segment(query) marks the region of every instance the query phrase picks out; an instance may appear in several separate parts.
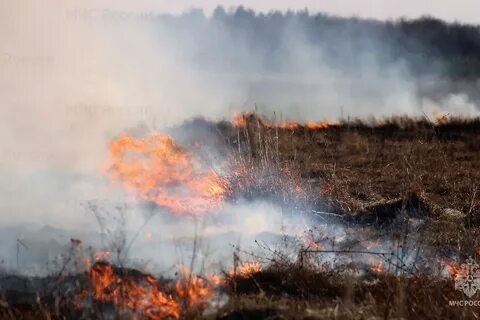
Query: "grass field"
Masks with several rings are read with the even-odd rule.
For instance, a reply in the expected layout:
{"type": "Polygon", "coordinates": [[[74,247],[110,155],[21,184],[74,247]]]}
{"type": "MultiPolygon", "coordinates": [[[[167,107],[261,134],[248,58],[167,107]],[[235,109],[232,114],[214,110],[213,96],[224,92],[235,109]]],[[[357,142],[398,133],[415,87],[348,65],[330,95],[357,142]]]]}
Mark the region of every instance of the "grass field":
{"type": "MultiPolygon", "coordinates": [[[[414,250],[421,245],[435,252],[435,256],[451,260],[444,263],[435,257],[422,266],[411,261],[401,267],[391,262],[379,265],[380,270],[370,267],[361,272],[355,263],[328,264],[319,260],[317,253],[307,252],[301,258],[292,260],[279,251],[266,249],[264,256],[269,262],[262,269],[243,274],[226,274],[217,289],[228,301],[215,307],[206,304],[181,303],[180,318],[235,319],[478,319],[478,307],[449,306],[451,300],[470,300],[455,288],[455,282],[445,269],[457,268],[469,256],[476,259],[480,251],[480,195],[477,189],[480,176],[480,119],[443,119],[437,120],[398,118],[375,121],[349,121],[328,124],[318,129],[298,124],[293,126],[277,125],[255,114],[246,114],[241,125],[223,122],[212,124],[227,153],[236,155],[232,163],[243,168],[238,175],[231,178],[231,184],[246,197],[274,195],[278,200],[298,197],[305,206],[297,208],[306,212],[325,212],[345,222],[357,234],[377,233],[377,242],[387,238],[403,252],[407,245],[414,250]],[[421,226],[413,231],[410,226],[413,218],[422,220],[421,226]],[[288,184],[289,195],[282,193],[288,184]]],[[[66,301],[41,296],[34,305],[16,305],[4,295],[0,302],[0,315],[6,319],[58,319],[69,318],[130,319],[132,314],[107,311],[97,306],[88,312],[75,311],[66,301]]],[[[127,282],[128,272],[118,269],[117,287],[127,282]]],[[[145,319],[158,319],[160,315],[142,315],[145,319]]]]}

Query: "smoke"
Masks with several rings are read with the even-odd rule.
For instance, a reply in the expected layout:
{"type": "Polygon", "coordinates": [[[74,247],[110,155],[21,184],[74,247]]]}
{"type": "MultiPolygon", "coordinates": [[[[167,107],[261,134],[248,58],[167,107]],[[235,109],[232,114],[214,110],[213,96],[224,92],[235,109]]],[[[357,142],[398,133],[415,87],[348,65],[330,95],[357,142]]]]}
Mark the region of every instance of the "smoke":
{"type": "MultiPolygon", "coordinates": [[[[454,95],[447,100],[419,99],[415,78],[401,59],[392,62],[384,59],[391,48],[385,48],[380,34],[374,34],[362,43],[363,51],[356,52],[341,38],[348,35],[331,33],[320,43],[313,41],[307,25],[298,15],[270,30],[275,24],[266,21],[276,19],[275,14],[264,18],[265,25],[250,26],[248,12],[238,11],[234,19],[228,19],[222,10],[216,11],[213,17],[206,17],[198,10],[179,16],[162,16],[149,13],[119,11],[114,6],[107,10],[81,7],[77,1],[60,1],[6,0],[0,2],[0,93],[0,115],[4,124],[0,129],[0,210],[0,226],[24,224],[50,225],[66,230],[95,229],[95,220],[81,207],[84,201],[101,198],[122,201],[127,195],[111,188],[97,171],[106,160],[108,142],[124,130],[142,124],[160,129],[177,124],[192,117],[199,116],[214,120],[231,118],[233,111],[256,108],[267,115],[274,112],[295,120],[374,116],[378,117],[400,114],[418,115],[425,109],[436,109],[472,114],[477,112],[476,106],[464,95],[454,95]]],[[[245,223],[245,231],[269,225],[269,220],[256,221],[249,218],[232,224],[245,223]]]]}

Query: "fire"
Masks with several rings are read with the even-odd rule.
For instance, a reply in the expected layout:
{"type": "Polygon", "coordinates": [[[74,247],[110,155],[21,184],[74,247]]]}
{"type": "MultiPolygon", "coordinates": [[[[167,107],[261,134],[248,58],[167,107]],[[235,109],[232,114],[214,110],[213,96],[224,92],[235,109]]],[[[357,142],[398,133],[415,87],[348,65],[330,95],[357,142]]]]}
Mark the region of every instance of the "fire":
{"type": "Polygon", "coordinates": [[[449,119],[447,114],[440,114],[436,116],[436,121],[438,125],[442,125],[448,123],[449,119]]]}
{"type": "Polygon", "coordinates": [[[247,114],[242,112],[235,112],[234,114],[234,118],[232,122],[232,123],[235,128],[239,128],[244,127],[247,125],[247,114]]]}
{"type": "Polygon", "coordinates": [[[332,121],[320,121],[318,122],[308,122],[304,125],[309,129],[315,130],[318,129],[325,129],[333,126],[338,125],[338,122],[332,121]]]}
{"type": "Polygon", "coordinates": [[[95,301],[106,303],[111,303],[124,312],[128,311],[136,315],[140,315],[142,319],[152,319],[179,318],[181,309],[179,304],[172,297],[172,296],[160,291],[158,282],[154,277],[147,275],[132,275],[124,274],[121,276],[115,272],[114,268],[110,264],[102,263],[96,263],[89,271],[88,275],[90,281],[91,289],[81,293],[76,297],[77,305],[78,306],[88,300],[88,296],[92,296],[95,301]]]}
{"type": "Polygon", "coordinates": [[[110,160],[105,170],[108,176],[122,183],[125,188],[131,191],[144,200],[153,202],[177,214],[202,215],[219,208],[229,191],[228,182],[210,169],[206,169],[197,162],[192,154],[177,145],[171,137],[154,133],[143,138],[137,138],[127,135],[121,136],[110,144],[110,160]]]}
{"type": "Polygon", "coordinates": [[[442,267],[446,269],[453,280],[454,280],[458,277],[457,276],[462,269],[461,268],[457,263],[450,261],[443,260],[441,259],[437,259],[437,261],[442,267]]]}
{"type": "Polygon", "coordinates": [[[237,268],[229,272],[230,276],[239,276],[244,278],[248,278],[254,274],[262,271],[262,267],[260,263],[257,261],[253,261],[255,262],[247,262],[240,264],[242,265],[237,266],[237,268]]]}
{"type": "Polygon", "coordinates": [[[445,265],[446,269],[450,275],[453,280],[455,280],[461,270],[459,265],[453,262],[444,262],[443,264],[445,265]]]}
{"type": "Polygon", "coordinates": [[[447,266],[447,270],[449,273],[452,279],[456,279],[460,269],[459,268],[458,266],[452,263],[453,264],[451,264],[447,266]]]}
{"type": "Polygon", "coordinates": [[[371,267],[371,271],[375,273],[382,273],[384,271],[383,266],[383,261],[379,261],[375,266],[371,267]]]}
{"type": "Polygon", "coordinates": [[[176,285],[176,293],[188,306],[196,309],[205,307],[209,299],[214,295],[217,285],[216,276],[213,281],[209,281],[208,279],[204,279],[192,273],[185,268],[181,268],[181,279],[176,285]]]}
{"type": "Polygon", "coordinates": [[[170,318],[178,319],[186,309],[199,311],[203,310],[214,295],[217,289],[223,282],[220,277],[214,275],[203,278],[190,272],[185,268],[180,269],[180,279],[173,285],[161,289],[158,280],[151,275],[129,272],[125,270],[118,271],[110,264],[103,262],[97,262],[88,270],[89,287],[76,296],[75,305],[79,308],[91,298],[96,302],[112,304],[121,311],[131,313],[139,318],[152,320],[170,318]]]}
{"type": "Polygon", "coordinates": [[[84,256],[80,259],[82,263],[84,268],[88,270],[92,267],[92,257],[94,262],[103,262],[111,260],[112,256],[111,252],[109,251],[98,251],[93,254],[93,257],[84,256]]]}
{"type": "Polygon", "coordinates": [[[304,123],[295,122],[287,121],[281,121],[277,123],[274,123],[265,118],[260,116],[255,113],[243,112],[236,112],[232,121],[233,127],[238,128],[245,127],[247,124],[250,118],[255,119],[265,128],[276,128],[290,130],[295,130],[305,128],[309,130],[313,130],[326,129],[330,127],[339,125],[338,121],[321,121],[315,122],[311,121],[304,123]]]}

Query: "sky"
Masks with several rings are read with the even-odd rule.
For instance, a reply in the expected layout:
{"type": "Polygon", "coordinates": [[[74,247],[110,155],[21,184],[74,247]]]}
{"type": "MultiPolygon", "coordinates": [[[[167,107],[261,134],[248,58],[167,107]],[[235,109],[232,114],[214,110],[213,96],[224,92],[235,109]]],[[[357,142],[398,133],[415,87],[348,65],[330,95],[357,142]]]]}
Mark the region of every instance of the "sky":
{"type": "Polygon", "coordinates": [[[413,18],[425,15],[431,15],[449,21],[455,21],[467,23],[480,23],[480,18],[478,14],[480,7],[480,1],[476,0],[334,0],[249,0],[238,1],[230,0],[140,0],[136,1],[126,0],[117,0],[112,5],[112,0],[83,0],[82,6],[93,8],[110,8],[114,7],[119,10],[134,11],[151,11],[177,14],[193,8],[203,8],[207,13],[212,11],[216,6],[221,5],[227,8],[240,5],[260,11],[281,10],[293,9],[300,10],[307,8],[312,12],[323,12],[343,16],[355,16],[380,19],[397,19],[403,17],[413,18]]]}

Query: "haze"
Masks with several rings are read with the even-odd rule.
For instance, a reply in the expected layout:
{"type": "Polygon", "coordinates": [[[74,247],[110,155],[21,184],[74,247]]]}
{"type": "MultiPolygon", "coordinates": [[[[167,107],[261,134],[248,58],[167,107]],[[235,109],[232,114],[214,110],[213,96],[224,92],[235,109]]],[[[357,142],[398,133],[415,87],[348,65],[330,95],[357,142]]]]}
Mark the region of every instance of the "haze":
{"type": "Polygon", "coordinates": [[[310,0],[306,1],[288,0],[264,0],[260,1],[252,0],[235,1],[231,0],[184,0],[172,1],[162,0],[158,1],[152,0],[131,1],[127,0],[114,1],[108,0],[88,0],[82,2],[82,6],[93,8],[112,8],[112,3],[118,10],[148,11],[178,14],[192,8],[202,8],[208,13],[219,5],[229,7],[242,5],[258,11],[268,12],[274,10],[301,10],[306,8],[312,12],[324,12],[344,16],[354,16],[381,19],[396,19],[401,17],[416,18],[425,15],[429,15],[449,21],[456,21],[468,23],[480,23],[478,12],[475,8],[480,9],[479,1],[473,0],[423,0],[419,1],[411,0],[341,0],[337,1],[325,0],[310,0]]]}

